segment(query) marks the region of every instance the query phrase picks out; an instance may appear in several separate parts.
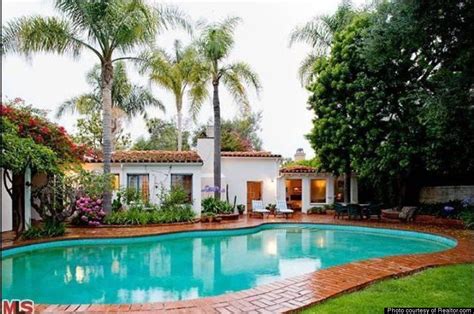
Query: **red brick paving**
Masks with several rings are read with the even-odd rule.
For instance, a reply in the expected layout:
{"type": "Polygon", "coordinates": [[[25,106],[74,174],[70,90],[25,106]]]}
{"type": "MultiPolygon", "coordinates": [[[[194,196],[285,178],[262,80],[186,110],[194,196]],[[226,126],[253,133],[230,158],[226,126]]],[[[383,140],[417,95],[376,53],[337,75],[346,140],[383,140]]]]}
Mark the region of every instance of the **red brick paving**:
{"type": "MultiPolygon", "coordinates": [[[[111,228],[70,228],[64,238],[121,237],[168,233],[179,231],[224,229],[254,226],[267,222],[307,222],[345,224],[402,229],[436,233],[457,239],[458,245],[452,249],[436,253],[407,255],[370,259],[329,268],[268,284],[251,289],[219,296],[203,298],[193,300],[140,304],[106,305],[37,305],[36,313],[67,313],[71,312],[86,313],[99,313],[122,312],[145,313],[262,313],[289,312],[309,306],[340,294],[360,289],[372,283],[383,279],[402,276],[434,266],[474,262],[474,235],[473,231],[421,225],[365,221],[334,220],[330,215],[296,215],[288,220],[277,218],[260,219],[244,218],[236,222],[158,226],[111,228]]],[[[10,247],[39,241],[14,241],[6,237],[2,242],[2,248],[10,247]]]]}

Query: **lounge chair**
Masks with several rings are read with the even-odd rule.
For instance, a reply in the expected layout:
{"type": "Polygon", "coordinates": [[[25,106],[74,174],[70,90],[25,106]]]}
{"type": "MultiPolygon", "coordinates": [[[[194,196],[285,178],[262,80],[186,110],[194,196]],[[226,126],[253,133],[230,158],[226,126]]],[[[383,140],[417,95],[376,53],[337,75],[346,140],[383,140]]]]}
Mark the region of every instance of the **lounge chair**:
{"type": "Polygon", "coordinates": [[[367,219],[370,219],[371,216],[377,216],[380,221],[381,217],[381,208],[382,208],[381,204],[369,204],[363,211],[363,212],[367,219]]]}
{"type": "Polygon", "coordinates": [[[276,207],[276,215],[279,214],[284,214],[287,219],[289,215],[293,214],[294,211],[293,210],[288,208],[287,205],[286,201],[282,200],[277,200],[276,207]]]}
{"type": "Polygon", "coordinates": [[[403,207],[399,215],[399,219],[402,221],[408,222],[413,221],[416,213],[416,207],[403,207]]]}
{"type": "Polygon", "coordinates": [[[334,209],[335,211],[334,218],[341,218],[341,215],[343,218],[343,216],[348,214],[348,210],[347,210],[346,206],[345,206],[340,203],[334,203],[334,209]]]}
{"type": "Polygon", "coordinates": [[[270,214],[271,212],[265,208],[262,200],[252,200],[252,214],[256,213],[261,214],[262,214],[262,217],[264,217],[264,214],[270,214]]]}

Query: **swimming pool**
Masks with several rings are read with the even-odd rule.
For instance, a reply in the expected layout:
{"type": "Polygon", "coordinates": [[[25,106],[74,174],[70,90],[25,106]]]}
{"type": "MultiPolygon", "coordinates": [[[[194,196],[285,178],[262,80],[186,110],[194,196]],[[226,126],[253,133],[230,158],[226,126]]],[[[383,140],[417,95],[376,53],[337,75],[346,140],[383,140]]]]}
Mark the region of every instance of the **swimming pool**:
{"type": "Polygon", "coordinates": [[[10,249],[2,251],[2,298],[7,299],[31,299],[37,303],[68,304],[93,304],[138,303],[191,299],[247,289],[263,284],[329,267],[354,261],[383,256],[436,252],[457,246],[455,240],[436,235],[398,230],[322,224],[266,224],[253,228],[216,231],[194,231],[152,236],[127,238],[67,240],[44,243],[10,249]]]}

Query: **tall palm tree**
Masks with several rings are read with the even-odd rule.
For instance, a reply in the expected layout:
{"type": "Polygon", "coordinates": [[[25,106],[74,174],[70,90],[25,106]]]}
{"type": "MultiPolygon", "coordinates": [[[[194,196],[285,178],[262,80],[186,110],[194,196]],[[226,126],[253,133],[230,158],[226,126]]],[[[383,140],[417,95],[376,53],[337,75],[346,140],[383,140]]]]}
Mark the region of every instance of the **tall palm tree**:
{"type": "Polygon", "coordinates": [[[303,59],[298,70],[298,75],[302,85],[307,85],[311,79],[312,67],[315,62],[319,57],[327,55],[330,51],[333,35],[347,25],[355,14],[351,0],[344,0],[333,15],[323,15],[315,17],[303,25],[295,27],[290,34],[289,45],[292,46],[296,43],[300,42],[308,44],[312,47],[312,51],[303,59]]]}
{"type": "MultiPolygon", "coordinates": [[[[110,174],[112,144],[111,123],[113,72],[113,66],[116,61],[132,58],[128,55],[140,46],[153,45],[158,31],[171,25],[188,25],[181,12],[174,8],[164,7],[151,7],[142,0],[78,1],[74,0],[55,0],[55,7],[62,16],[58,17],[31,16],[18,18],[8,23],[2,27],[2,53],[18,53],[27,56],[37,52],[51,52],[63,55],[69,54],[76,58],[85,50],[89,51],[99,59],[101,67],[101,94],[103,110],[103,136],[104,174],[110,174]]],[[[104,206],[107,212],[111,210],[111,187],[105,187],[104,206]]]]}
{"type": "Polygon", "coordinates": [[[218,23],[204,25],[203,30],[197,42],[199,49],[203,59],[206,63],[208,68],[208,78],[211,82],[213,87],[214,134],[214,185],[215,189],[214,198],[220,198],[221,184],[221,127],[220,114],[219,85],[222,82],[237,103],[246,109],[250,106],[246,90],[246,86],[250,86],[255,88],[257,95],[261,87],[259,77],[251,68],[247,63],[239,62],[225,64],[224,61],[229,54],[234,44],[234,30],[241,20],[237,17],[230,17],[218,23]]]}
{"type": "MultiPolygon", "coordinates": [[[[112,117],[111,126],[112,139],[115,139],[117,134],[121,131],[123,118],[130,119],[139,114],[147,116],[146,110],[148,106],[152,106],[164,111],[165,109],[162,103],[152,95],[150,91],[141,86],[132,84],[129,80],[126,69],[126,65],[122,60],[115,64],[113,71],[112,100],[112,117]]],[[[73,97],[60,105],[55,116],[59,118],[67,112],[75,113],[76,112],[82,115],[85,115],[93,113],[102,112],[101,95],[101,69],[100,65],[96,65],[86,76],[86,80],[92,89],[92,92],[73,97]]]]}
{"type": "Polygon", "coordinates": [[[183,115],[183,99],[186,93],[191,101],[190,110],[194,118],[198,113],[204,100],[208,97],[208,91],[206,87],[207,77],[207,73],[205,65],[200,60],[196,49],[192,46],[183,47],[180,41],[176,40],[173,47],[173,52],[170,54],[161,49],[157,49],[147,56],[143,58],[145,61],[142,67],[142,72],[149,71],[149,76],[150,80],[163,88],[172,92],[175,98],[175,103],[177,111],[177,127],[178,131],[177,146],[178,151],[182,151],[183,125],[182,127],[183,115]]]}

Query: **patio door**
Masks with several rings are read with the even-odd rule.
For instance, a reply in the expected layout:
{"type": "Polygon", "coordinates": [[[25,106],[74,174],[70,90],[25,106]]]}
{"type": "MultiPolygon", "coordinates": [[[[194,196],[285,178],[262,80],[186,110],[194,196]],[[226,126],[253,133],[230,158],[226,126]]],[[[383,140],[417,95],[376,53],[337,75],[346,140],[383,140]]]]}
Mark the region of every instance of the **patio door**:
{"type": "Polygon", "coordinates": [[[247,210],[252,210],[252,200],[262,200],[262,182],[258,181],[247,181],[247,210]]]}

